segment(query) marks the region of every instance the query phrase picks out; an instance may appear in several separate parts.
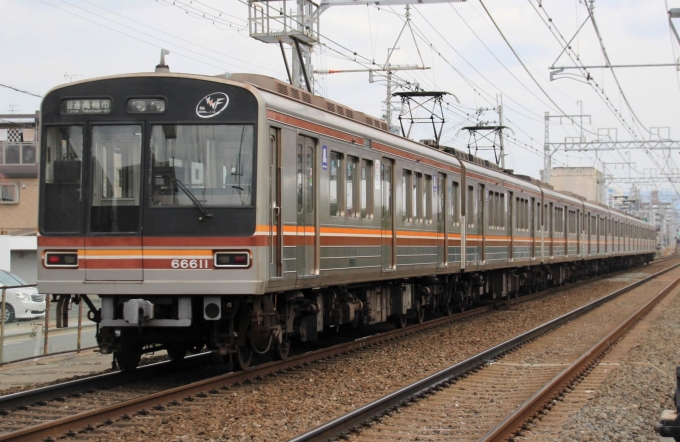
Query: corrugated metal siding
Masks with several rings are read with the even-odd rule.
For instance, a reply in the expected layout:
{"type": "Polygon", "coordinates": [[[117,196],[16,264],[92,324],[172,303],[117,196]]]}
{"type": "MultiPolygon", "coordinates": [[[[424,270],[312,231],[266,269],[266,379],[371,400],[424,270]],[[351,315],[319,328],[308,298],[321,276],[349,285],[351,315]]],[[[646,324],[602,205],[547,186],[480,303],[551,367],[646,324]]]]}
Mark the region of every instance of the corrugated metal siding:
{"type": "Polygon", "coordinates": [[[10,262],[10,271],[15,274],[16,274],[30,284],[35,284],[37,280],[37,252],[34,250],[24,250],[22,251],[11,251],[10,262]]]}

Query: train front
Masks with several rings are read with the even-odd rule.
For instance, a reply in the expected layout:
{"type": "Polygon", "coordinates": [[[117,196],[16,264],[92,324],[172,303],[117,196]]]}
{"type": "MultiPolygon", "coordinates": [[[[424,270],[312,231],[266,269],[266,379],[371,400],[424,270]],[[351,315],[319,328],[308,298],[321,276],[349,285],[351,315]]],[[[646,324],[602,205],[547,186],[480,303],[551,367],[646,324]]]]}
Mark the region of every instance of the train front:
{"type": "Polygon", "coordinates": [[[97,340],[103,353],[113,352],[123,368],[135,368],[143,351],[165,347],[173,357],[182,357],[188,351],[208,347],[230,349],[239,324],[227,324],[245,296],[264,293],[266,275],[256,261],[267,254],[263,252],[266,233],[259,229],[256,211],[258,121],[265,116],[251,87],[209,77],[167,74],[141,74],[85,81],[56,88],[45,97],[42,107],[40,207],[39,222],[39,290],[53,295],[60,317],[72,301],[89,303],[90,318],[98,322],[97,340]],[[99,295],[101,309],[92,295],[99,295]]]}

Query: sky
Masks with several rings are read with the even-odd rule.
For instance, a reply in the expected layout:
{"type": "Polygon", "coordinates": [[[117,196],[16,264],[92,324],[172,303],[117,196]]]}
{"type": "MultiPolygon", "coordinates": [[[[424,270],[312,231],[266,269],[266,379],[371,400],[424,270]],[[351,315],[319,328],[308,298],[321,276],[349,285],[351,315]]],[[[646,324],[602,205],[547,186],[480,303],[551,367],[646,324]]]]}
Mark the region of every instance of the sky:
{"type": "MultiPolygon", "coordinates": [[[[320,43],[315,46],[312,58],[314,70],[353,70],[383,67],[390,47],[395,47],[390,64],[423,66],[429,69],[395,71],[397,79],[430,91],[445,91],[442,144],[465,150],[489,147],[491,142],[476,142],[462,127],[480,124],[498,125],[497,104],[503,103],[507,168],[538,178],[543,165],[546,115],[585,115],[582,133],[577,120],[550,118],[549,142],[560,142],[582,136],[588,141],[605,140],[604,133],[618,141],[645,140],[664,138],[680,140],[680,71],[674,67],[615,68],[616,80],[609,69],[591,68],[589,81],[577,70],[566,70],[551,82],[549,66],[575,66],[576,58],[586,66],[603,66],[606,61],[584,0],[505,0],[470,0],[463,2],[410,5],[410,24],[398,38],[405,22],[406,6],[372,5],[332,6],[320,15],[320,43]],[[563,52],[564,42],[570,42],[567,53],[563,52]]],[[[249,37],[247,0],[1,0],[0,5],[0,83],[42,96],[57,84],[108,75],[152,71],[159,60],[160,48],[169,49],[166,61],[172,71],[214,75],[226,72],[252,72],[287,80],[285,66],[278,45],[265,43],[249,37]]],[[[594,0],[594,17],[611,65],[680,64],[680,45],[671,32],[667,10],[680,7],[680,0],[594,0]]],[[[639,176],[680,172],[680,151],[667,152],[637,150],[609,152],[555,152],[552,167],[574,166],[595,167],[614,177],[639,176]]],[[[380,118],[384,114],[386,87],[379,74],[370,83],[368,71],[315,76],[315,93],[380,118]]],[[[40,107],[40,98],[0,86],[0,113],[32,113],[40,107]]],[[[434,138],[430,128],[422,125],[411,134],[414,139],[434,138]]],[[[656,186],[674,194],[680,191],[680,179],[677,184],[663,183],[656,186]]],[[[494,160],[494,150],[477,150],[477,155],[494,160]]],[[[611,185],[615,192],[627,192],[628,184],[611,185]]],[[[283,1],[271,1],[272,7],[283,6],[283,1]]],[[[680,18],[673,23],[680,31],[680,18]]],[[[289,62],[292,48],[286,47],[289,62]]]]}

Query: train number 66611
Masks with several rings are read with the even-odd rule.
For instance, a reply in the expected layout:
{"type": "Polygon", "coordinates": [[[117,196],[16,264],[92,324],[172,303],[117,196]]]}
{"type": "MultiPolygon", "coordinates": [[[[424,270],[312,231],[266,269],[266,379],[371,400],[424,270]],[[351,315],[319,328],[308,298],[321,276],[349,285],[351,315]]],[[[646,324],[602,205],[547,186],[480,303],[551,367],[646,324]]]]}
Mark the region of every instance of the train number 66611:
{"type": "Polygon", "coordinates": [[[174,269],[205,269],[209,268],[209,260],[203,259],[195,260],[197,259],[185,259],[179,260],[181,259],[176,259],[171,261],[171,267],[174,269]]]}

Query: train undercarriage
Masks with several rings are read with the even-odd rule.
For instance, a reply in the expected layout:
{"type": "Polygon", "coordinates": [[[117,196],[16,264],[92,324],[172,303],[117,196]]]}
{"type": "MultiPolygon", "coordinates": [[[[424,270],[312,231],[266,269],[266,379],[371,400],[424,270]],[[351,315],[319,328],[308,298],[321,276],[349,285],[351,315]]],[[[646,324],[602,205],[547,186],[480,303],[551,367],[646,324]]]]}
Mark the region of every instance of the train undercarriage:
{"type": "Polygon", "coordinates": [[[102,296],[101,310],[95,310],[93,305],[82,295],[87,302],[91,311],[88,317],[97,323],[97,340],[102,353],[113,353],[121,369],[130,370],[136,368],[143,354],[166,349],[171,359],[181,360],[189,353],[197,353],[207,347],[218,360],[241,369],[248,368],[256,354],[267,354],[278,359],[287,358],[294,342],[317,341],[325,334],[392,321],[399,327],[406,327],[410,321],[419,323],[434,314],[451,315],[479,304],[500,299],[507,299],[650,262],[654,255],[639,255],[515,268],[402,279],[253,296],[146,296],[142,299],[134,296],[102,296]]]}

